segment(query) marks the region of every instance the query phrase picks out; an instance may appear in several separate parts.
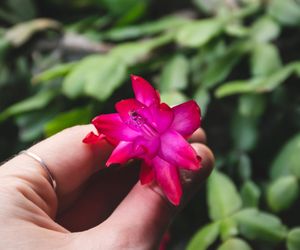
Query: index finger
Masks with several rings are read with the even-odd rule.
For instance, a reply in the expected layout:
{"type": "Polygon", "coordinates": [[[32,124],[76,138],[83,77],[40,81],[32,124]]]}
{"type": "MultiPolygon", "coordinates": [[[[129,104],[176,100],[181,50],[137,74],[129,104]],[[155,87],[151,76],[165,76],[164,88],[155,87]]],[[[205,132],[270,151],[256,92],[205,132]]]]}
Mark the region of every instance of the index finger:
{"type": "MultiPolygon", "coordinates": [[[[51,137],[36,144],[27,150],[37,155],[45,162],[57,183],[57,189],[56,191],[58,196],[62,196],[71,193],[84,183],[96,171],[104,167],[104,163],[113,148],[104,140],[100,142],[97,146],[93,146],[82,143],[82,139],[92,130],[94,130],[93,125],[83,125],[69,128],[51,137]]],[[[24,159],[29,157],[24,155],[19,155],[4,165],[24,165],[24,159]]],[[[33,159],[32,163],[36,163],[33,159]]]]}

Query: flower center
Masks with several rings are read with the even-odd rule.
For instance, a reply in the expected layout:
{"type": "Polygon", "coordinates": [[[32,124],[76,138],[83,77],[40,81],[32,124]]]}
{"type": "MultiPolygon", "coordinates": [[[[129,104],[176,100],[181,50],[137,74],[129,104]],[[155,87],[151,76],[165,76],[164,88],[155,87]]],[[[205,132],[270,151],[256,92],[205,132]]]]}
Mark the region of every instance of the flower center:
{"type": "Polygon", "coordinates": [[[136,127],[141,130],[146,135],[150,137],[154,137],[159,135],[158,131],[157,131],[153,125],[149,123],[149,121],[135,110],[129,112],[129,115],[135,126],[136,127]]]}

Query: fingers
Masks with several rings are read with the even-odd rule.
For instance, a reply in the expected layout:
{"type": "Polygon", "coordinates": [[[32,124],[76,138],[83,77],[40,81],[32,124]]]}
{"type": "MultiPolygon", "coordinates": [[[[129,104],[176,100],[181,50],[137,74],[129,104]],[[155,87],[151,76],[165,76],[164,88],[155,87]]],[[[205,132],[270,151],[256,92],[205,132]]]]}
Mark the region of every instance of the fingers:
{"type": "Polygon", "coordinates": [[[89,229],[98,225],[108,218],[112,212],[120,203],[136,183],[138,181],[139,173],[139,167],[135,162],[124,167],[108,168],[98,173],[92,177],[87,186],[76,201],[73,206],[58,216],[57,222],[73,233],[89,229]]]}
{"type": "MultiPolygon", "coordinates": [[[[82,143],[82,139],[94,128],[90,125],[85,125],[83,126],[78,126],[67,129],[33,146],[28,150],[41,158],[47,165],[50,171],[53,175],[57,183],[57,193],[60,198],[65,201],[65,196],[73,193],[98,169],[104,166],[104,163],[113,148],[103,140],[96,148],[82,143]]],[[[5,166],[10,166],[10,171],[21,171],[26,167],[37,173],[38,173],[37,178],[40,178],[42,174],[44,177],[48,178],[47,174],[35,160],[25,155],[20,155],[5,164],[5,166]]],[[[37,189],[43,190],[46,186],[39,186],[37,189]]]]}
{"type": "Polygon", "coordinates": [[[202,158],[202,163],[201,161],[202,166],[200,170],[195,172],[182,169],[181,172],[181,178],[183,186],[184,192],[183,200],[182,205],[183,205],[197,192],[199,188],[207,178],[209,176],[213,169],[214,161],[215,161],[214,156],[212,152],[206,145],[197,143],[193,143],[191,144],[196,151],[198,155],[202,158]]]}
{"type": "Polygon", "coordinates": [[[206,135],[203,129],[201,128],[197,129],[193,134],[188,140],[190,143],[196,142],[197,144],[197,142],[200,143],[206,143],[206,135]]]}
{"type": "MultiPolygon", "coordinates": [[[[162,195],[162,193],[147,185],[143,186],[138,182],[127,196],[109,218],[109,219],[99,226],[92,229],[85,233],[85,237],[89,237],[96,240],[102,232],[111,233],[111,238],[114,239],[119,237],[117,242],[116,249],[123,247],[124,248],[129,248],[134,245],[137,249],[154,249],[160,241],[161,237],[172,220],[180,208],[172,206],[162,195]]],[[[196,191],[210,173],[214,162],[214,158],[212,153],[206,146],[199,144],[192,144],[198,155],[202,157],[202,162],[203,166],[199,171],[193,172],[189,171],[182,179],[183,180],[184,198],[184,203],[192,193],[196,191]]],[[[111,242],[106,244],[112,244],[111,242]]]]}
{"type": "MultiPolygon", "coordinates": [[[[59,215],[58,222],[72,232],[84,230],[91,228],[99,224],[107,218],[127,194],[136,182],[138,181],[139,169],[135,164],[128,164],[130,165],[123,168],[110,169],[110,168],[106,169],[104,173],[99,173],[89,184],[85,191],[79,197],[71,208],[59,215]]],[[[205,139],[205,134],[203,130],[199,129],[194,133],[190,139],[194,141],[203,142],[205,139]]]]}
{"type": "MultiPolygon", "coordinates": [[[[57,193],[60,199],[60,207],[63,207],[75,200],[78,196],[78,191],[94,172],[102,168],[112,149],[104,140],[97,148],[81,143],[86,134],[93,130],[93,126],[87,125],[85,126],[77,126],[63,131],[54,136],[35,145],[28,150],[34,153],[44,160],[57,182],[58,186],[57,193]]],[[[109,216],[114,209],[129,191],[137,178],[124,178],[124,173],[116,175],[106,179],[105,174],[91,185],[78,201],[74,208],[65,213],[65,218],[61,217],[62,224],[69,226],[70,229],[76,231],[89,228],[101,222],[109,216]],[[77,215],[82,214],[84,210],[84,218],[77,220],[77,215]],[[117,187],[113,192],[110,185],[117,187]],[[121,180],[123,181],[115,182],[113,180],[121,180]]],[[[15,175],[33,185],[35,192],[45,200],[51,211],[49,213],[49,208],[44,209],[51,217],[55,216],[54,201],[55,193],[47,180],[48,176],[41,167],[38,162],[25,155],[20,155],[5,164],[8,168],[4,167],[11,174],[15,175]]],[[[191,141],[195,140],[204,141],[205,135],[203,131],[199,130],[191,137],[191,141]]]]}

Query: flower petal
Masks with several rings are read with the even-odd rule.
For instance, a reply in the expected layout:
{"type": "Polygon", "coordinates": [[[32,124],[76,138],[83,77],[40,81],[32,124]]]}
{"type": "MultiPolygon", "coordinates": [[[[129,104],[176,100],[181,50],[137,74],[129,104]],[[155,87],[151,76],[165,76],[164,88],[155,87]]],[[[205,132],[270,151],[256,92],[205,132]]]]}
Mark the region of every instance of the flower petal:
{"type": "Polygon", "coordinates": [[[136,131],[133,130],[126,125],[121,119],[119,115],[120,114],[114,113],[116,114],[106,114],[100,115],[94,118],[92,122],[99,132],[114,140],[123,141],[130,141],[139,136],[140,134],[136,131]]]}
{"type": "Polygon", "coordinates": [[[132,75],[131,76],[133,90],[135,94],[136,99],[140,102],[147,106],[149,106],[155,103],[158,104],[160,103],[160,98],[159,94],[151,85],[151,84],[144,79],[138,76],[132,75]]]}
{"type": "Polygon", "coordinates": [[[156,126],[156,125],[153,119],[153,116],[149,107],[147,107],[135,99],[127,99],[121,101],[116,104],[116,108],[121,118],[127,126],[131,128],[136,131],[139,131],[145,138],[150,139],[154,138],[154,137],[158,136],[158,132],[156,126]]]}
{"type": "Polygon", "coordinates": [[[169,162],[165,161],[159,157],[155,157],[153,160],[153,164],[155,169],[155,174],[158,185],[161,187],[167,197],[170,201],[172,203],[175,205],[179,205],[182,194],[182,189],[180,181],[178,169],[173,165],[172,166],[169,162]]]}
{"type": "Polygon", "coordinates": [[[153,167],[149,165],[144,162],[143,162],[141,166],[140,179],[142,185],[144,185],[152,182],[154,178],[154,172],[153,167]]]}
{"type": "Polygon", "coordinates": [[[191,135],[196,129],[200,127],[201,120],[200,109],[198,105],[195,101],[192,100],[176,106],[172,108],[172,109],[174,113],[174,119],[171,128],[175,130],[179,133],[185,137],[187,137],[191,135]]]}
{"type": "Polygon", "coordinates": [[[156,104],[154,104],[149,107],[149,109],[151,113],[151,118],[154,123],[156,128],[160,133],[164,132],[167,128],[169,128],[173,121],[174,115],[172,110],[167,104],[163,103],[162,103],[158,105],[156,104]]]}
{"type": "Polygon", "coordinates": [[[133,120],[133,118],[132,114],[137,112],[145,107],[144,105],[135,99],[131,98],[132,99],[128,99],[120,101],[116,103],[115,107],[121,118],[124,123],[131,128],[138,131],[140,130],[140,128],[135,120],[133,120]]]}
{"type": "Polygon", "coordinates": [[[167,161],[171,164],[179,167],[191,170],[196,170],[200,168],[200,159],[197,155],[195,151],[191,146],[180,134],[173,130],[169,130],[168,132],[164,133],[161,137],[161,146],[159,154],[163,159],[167,161]]]}
{"type": "Polygon", "coordinates": [[[89,144],[96,144],[100,142],[105,136],[103,134],[97,135],[93,133],[95,132],[90,132],[90,133],[86,135],[86,136],[83,140],[84,143],[89,144]]]}
{"type": "Polygon", "coordinates": [[[152,139],[147,139],[142,137],[138,137],[135,141],[136,144],[140,145],[143,149],[145,153],[142,157],[144,159],[148,160],[154,158],[158,153],[160,146],[160,140],[158,137],[150,138],[152,139]]]}
{"type": "Polygon", "coordinates": [[[110,166],[112,164],[123,164],[127,162],[127,161],[140,155],[144,152],[142,148],[138,146],[136,146],[133,142],[129,142],[121,141],[118,145],[113,151],[106,163],[106,166],[110,166]]]}

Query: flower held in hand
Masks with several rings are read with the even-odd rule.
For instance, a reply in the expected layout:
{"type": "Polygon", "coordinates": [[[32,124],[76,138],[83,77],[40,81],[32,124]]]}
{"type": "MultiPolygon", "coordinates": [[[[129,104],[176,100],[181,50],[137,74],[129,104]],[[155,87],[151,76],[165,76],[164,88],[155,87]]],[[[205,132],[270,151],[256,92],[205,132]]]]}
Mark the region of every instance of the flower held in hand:
{"type": "Polygon", "coordinates": [[[180,181],[179,168],[191,170],[196,170],[200,168],[200,160],[195,151],[186,140],[200,125],[200,110],[195,101],[189,101],[171,108],[166,103],[161,103],[159,94],[147,81],[140,77],[132,75],[131,77],[135,98],[123,100],[117,103],[115,107],[118,113],[100,115],[94,118],[92,123],[96,128],[99,134],[98,136],[91,132],[83,141],[89,144],[95,144],[100,140],[104,138],[109,142],[116,146],[106,164],[108,166],[112,164],[123,164],[133,158],[137,158],[142,159],[140,178],[142,184],[152,183],[155,179],[170,201],[175,205],[179,205],[182,194],[182,189],[180,181]]]}

